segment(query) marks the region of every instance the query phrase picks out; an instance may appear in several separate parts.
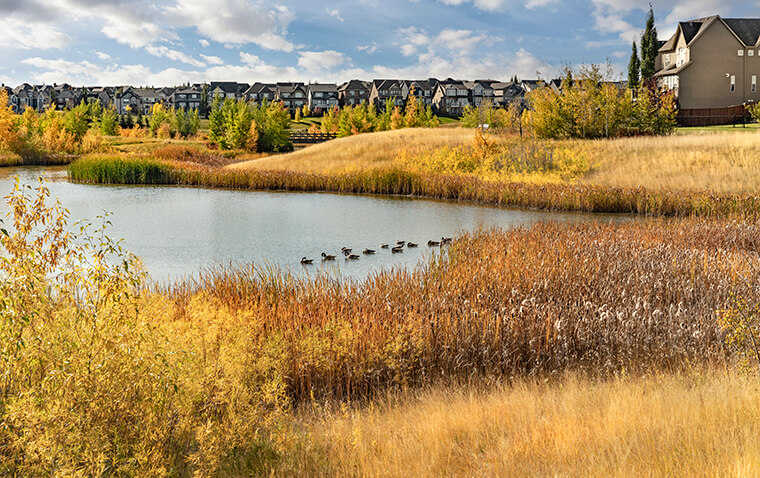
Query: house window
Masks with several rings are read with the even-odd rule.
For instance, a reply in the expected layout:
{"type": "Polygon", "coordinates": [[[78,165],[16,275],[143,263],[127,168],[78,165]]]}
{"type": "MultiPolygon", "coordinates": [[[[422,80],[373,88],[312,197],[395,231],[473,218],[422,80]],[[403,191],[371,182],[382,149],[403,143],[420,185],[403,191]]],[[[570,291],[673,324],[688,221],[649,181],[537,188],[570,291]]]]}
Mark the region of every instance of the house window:
{"type": "Polygon", "coordinates": [[[737,51],[739,57],[743,57],[744,55],[744,51],[743,49],[739,49],[738,52],[737,51]]]}
{"type": "Polygon", "coordinates": [[[753,50],[748,50],[747,52],[747,56],[752,57],[754,56],[755,51],[753,50]]]}
{"type": "Polygon", "coordinates": [[[734,93],[736,88],[735,82],[736,84],[736,79],[735,75],[731,75],[730,78],[730,92],[734,93]]]}
{"type": "Polygon", "coordinates": [[[679,48],[677,52],[677,66],[679,67],[685,63],[686,53],[686,48],[679,48]]]}
{"type": "Polygon", "coordinates": [[[756,75],[752,75],[751,80],[751,92],[753,93],[757,92],[757,77],[756,75]]]}

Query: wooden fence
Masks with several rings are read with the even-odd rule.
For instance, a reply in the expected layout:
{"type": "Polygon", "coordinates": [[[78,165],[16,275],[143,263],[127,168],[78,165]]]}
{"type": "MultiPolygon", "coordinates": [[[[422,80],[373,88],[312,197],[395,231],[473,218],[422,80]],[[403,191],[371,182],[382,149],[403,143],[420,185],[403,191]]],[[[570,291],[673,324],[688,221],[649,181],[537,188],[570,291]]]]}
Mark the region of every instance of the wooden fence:
{"type": "Polygon", "coordinates": [[[333,133],[312,133],[300,131],[296,131],[291,133],[290,137],[292,142],[295,144],[312,144],[319,143],[331,140],[336,138],[336,135],[333,133]]]}
{"type": "Polygon", "coordinates": [[[750,121],[750,119],[743,105],[738,105],[729,107],[721,108],[683,109],[679,110],[677,117],[677,121],[680,126],[706,126],[738,124],[743,124],[750,121]]]}

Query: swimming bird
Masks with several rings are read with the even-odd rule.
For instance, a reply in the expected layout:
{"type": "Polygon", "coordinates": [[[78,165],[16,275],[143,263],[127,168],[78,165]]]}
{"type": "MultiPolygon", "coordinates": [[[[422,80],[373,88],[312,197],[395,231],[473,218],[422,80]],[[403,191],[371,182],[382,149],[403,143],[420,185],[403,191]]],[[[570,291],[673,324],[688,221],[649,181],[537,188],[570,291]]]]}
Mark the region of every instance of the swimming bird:
{"type": "Polygon", "coordinates": [[[341,251],[345,254],[349,254],[353,251],[352,250],[351,248],[343,247],[342,246],[341,251]]]}
{"type": "Polygon", "coordinates": [[[306,265],[311,264],[313,263],[313,259],[307,259],[305,256],[301,258],[300,263],[306,265]]]}
{"type": "Polygon", "coordinates": [[[405,245],[406,241],[400,240],[395,242],[397,246],[401,246],[403,247],[405,245]]]}
{"type": "Polygon", "coordinates": [[[452,242],[452,238],[450,237],[442,237],[441,240],[441,244],[448,244],[452,242]]]}
{"type": "Polygon", "coordinates": [[[375,250],[370,249],[366,248],[363,250],[363,254],[367,255],[374,254],[375,254],[375,250]]]}
{"type": "Polygon", "coordinates": [[[346,254],[346,260],[357,260],[359,259],[359,255],[355,254],[346,254]]]}
{"type": "Polygon", "coordinates": [[[408,242],[407,245],[408,248],[414,248],[418,247],[418,243],[408,242]]]}
{"type": "Polygon", "coordinates": [[[436,241],[430,240],[427,243],[427,245],[430,247],[436,246],[440,246],[440,241],[436,241]]]}
{"type": "Polygon", "coordinates": [[[403,252],[403,246],[396,246],[391,249],[392,253],[399,253],[403,252]]]}
{"type": "Polygon", "coordinates": [[[388,249],[389,245],[387,244],[382,244],[381,243],[380,248],[384,249],[388,249]]]}
{"type": "Polygon", "coordinates": [[[323,252],[321,255],[324,261],[330,261],[335,260],[336,256],[334,255],[330,255],[323,252]]]}

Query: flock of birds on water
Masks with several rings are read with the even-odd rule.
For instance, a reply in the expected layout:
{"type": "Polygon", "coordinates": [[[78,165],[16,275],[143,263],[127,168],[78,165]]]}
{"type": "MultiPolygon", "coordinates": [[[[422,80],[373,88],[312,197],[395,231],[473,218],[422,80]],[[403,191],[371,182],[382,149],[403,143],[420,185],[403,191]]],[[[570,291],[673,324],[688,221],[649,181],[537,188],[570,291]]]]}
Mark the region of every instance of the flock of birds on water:
{"type": "MultiPolygon", "coordinates": [[[[404,248],[415,248],[419,247],[419,243],[398,240],[392,248],[389,244],[381,244],[380,249],[389,249],[394,254],[403,252],[404,248]]],[[[342,247],[341,252],[347,261],[351,261],[360,259],[360,255],[353,252],[353,248],[342,247]]],[[[442,237],[439,241],[435,240],[430,240],[426,243],[428,247],[439,247],[451,243],[452,237],[442,237]]],[[[333,255],[321,252],[322,261],[332,261],[336,260],[337,255],[333,255]]],[[[303,265],[308,265],[313,264],[314,260],[303,256],[299,262],[303,265]]],[[[377,251],[373,249],[365,248],[362,252],[363,255],[373,255],[377,251]]]]}

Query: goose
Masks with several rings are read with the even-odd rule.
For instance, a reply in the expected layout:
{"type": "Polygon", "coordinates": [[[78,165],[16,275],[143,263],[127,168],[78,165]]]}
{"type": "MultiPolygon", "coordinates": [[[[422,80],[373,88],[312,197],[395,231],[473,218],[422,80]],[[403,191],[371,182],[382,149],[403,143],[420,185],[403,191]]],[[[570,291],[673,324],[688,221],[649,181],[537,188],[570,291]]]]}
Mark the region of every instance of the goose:
{"type": "Polygon", "coordinates": [[[441,240],[441,244],[448,244],[452,242],[452,238],[450,237],[442,237],[441,240]]]}
{"type": "Polygon", "coordinates": [[[391,249],[392,253],[399,253],[403,252],[403,246],[396,246],[391,249]]]}
{"type": "Polygon", "coordinates": [[[345,254],[349,254],[353,251],[352,250],[351,248],[343,247],[342,246],[341,251],[345,254]]]}
{"type": "Polygon", "coordinates": [[[346,260],[355,260],[359,259],[359,255],[355,254],[346,254],[346,260]]]}
{"type": "Polygon", "coordinates": [[[363,254],[368,255],[375,254],[376,251],[371,249],[366,248],[363,250],[363,254]]]}
{"type": "Polygon", "coordinates": [[[313,263],[313,259],[307,259],[305,256],[301,258],[300,263],[304,265],[308,265],[313,263]]]}
{"type": "Polygon", "coordinates": [[[431,247],[436,246],[440,246],[442,242],[438,241],[429,240],[427,243],[428,246],[431,247]]]}
{"type": "Polygon", "coordinates": [[[418,247],[418,243],[408,242],[407,245],[408,248],[414,248],[418,247]]]}
{"type": "Polygon", "coordinates": [[[334,255],[330,255],[323,252],[321,255],[324,261],[330,261],[335,260],[336,256],[334,255]]]}
{"type": "Polygon", "coordinates": [[[389,245],[387,244],[382,244],[381,243],[380,248],[384,249],[388,249],[389,247],[389,245]]]}

